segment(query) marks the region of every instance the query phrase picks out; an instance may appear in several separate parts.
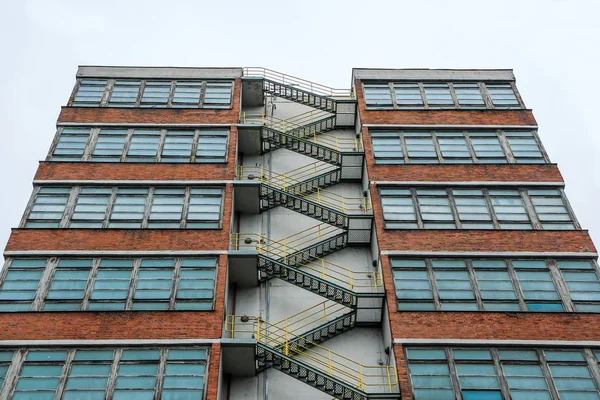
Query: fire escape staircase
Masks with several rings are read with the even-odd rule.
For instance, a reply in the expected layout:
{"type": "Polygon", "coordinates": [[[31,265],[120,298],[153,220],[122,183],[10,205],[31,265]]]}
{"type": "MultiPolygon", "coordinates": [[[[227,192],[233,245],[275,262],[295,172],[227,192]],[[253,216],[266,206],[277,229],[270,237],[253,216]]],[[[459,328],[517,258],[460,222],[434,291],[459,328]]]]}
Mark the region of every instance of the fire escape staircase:
{"type": "Polygon", "coordinates": [[[265,77],[263,83],[264,92],[316,108],[317,112],[285,120],[278,120],[272,117],[243,115],[242,122],[247,123],[250,118],[260,118],[262,153],[282,148],[313,158],[316,162],[285,173],[279,173],[259,167],[239,166],[236,179],[258,181],[259,212],[282,206],[318,221],[317,225],[278,240],[254,233],[232,233],[229,247],[236,252],[248,246],[256,251],[259,280],[277,278],[320,296],[325,301],[277,322],[269,322],[259,317],[231,315],[226,317],[225,328],[232,339],[249,338],[255,341],[254,356],[256,373],[272,367],[335,398],[343,400],[399,399],[397,372],[394,366],[378,365],[373,366],[363,365],[323,346],[324,342],[360,325],[380,324],[384,296],[382,276],[377,269],[355,271],[322,258],[351,245],[368,245],[371,239],[372,219],[371,206],[368,197],[348,198],[326,189],[344,180],[361,180],[364,155],[360,140],[323,137],[324,133],[336,129],[335,115],[325,115],[336,111],[336,100],[332,97],[265,77]]]}

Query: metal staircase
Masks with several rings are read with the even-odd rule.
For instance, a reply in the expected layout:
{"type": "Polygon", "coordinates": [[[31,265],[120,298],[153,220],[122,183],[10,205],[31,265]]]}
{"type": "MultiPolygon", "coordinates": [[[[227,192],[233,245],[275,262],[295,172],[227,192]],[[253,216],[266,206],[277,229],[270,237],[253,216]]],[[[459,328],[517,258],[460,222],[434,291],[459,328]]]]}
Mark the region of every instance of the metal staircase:
{"type": "MultiPolygon", "coordinates": [[[[349,198],[325,189],[346,180],[361,180],[364,157],[362,142],[357,138],[342,139],[327,134],[336,128],[337,97],[351,97],[350,91],[341,92],[292,77],[274,75],[272,71],[262,69],[257,73],[264,78],[263,92],[312,107],[318,110],[283,120],[259,114],[241,114],[241,124],[258,124],[261,129],[262,152],[286,149],[318,161],[284,173],[271,171],[259,166],[239,166],[236,179],[258,181],[259,211],[283,207],[318,221],[318,225],[277,240],[255,233],[233,233],[229,244],[234,251],[247,246],[257,249],[259,280],[276,278],[320,296],[325,301],[275,323],[256,317],[229,315],[224,329],[231,334],[231,338],[250,337],[256,341],[255,356],[256,372],[274,368],[336,398],[356,400],[399,398],[397,373],[394,366],[366,366],[322,346],[324,342],[353,328],[359,323],[361,310],[372,308],[364,305],[370,302],[383,304],[383,281],[379,271],[354,271],[322,258],[351,245],[366,245],[370,243],[372,224],[371,206],[368,197],[349,198]]],[[[245,75],[253,72],[248,69],[245,75]]]]}

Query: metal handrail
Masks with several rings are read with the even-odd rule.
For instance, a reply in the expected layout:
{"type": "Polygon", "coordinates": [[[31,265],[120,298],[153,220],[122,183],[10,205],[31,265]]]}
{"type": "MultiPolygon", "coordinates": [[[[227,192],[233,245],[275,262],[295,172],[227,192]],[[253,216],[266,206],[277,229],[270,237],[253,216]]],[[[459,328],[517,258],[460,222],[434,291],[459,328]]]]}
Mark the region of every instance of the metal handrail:
{"type": "Polygon", "coordinates": [[[230,234],[230,244],[236,251],[243,247],[255,247],[259,255],[263,255],[275,260],[282,259],[284,264],[287,263],[289,257],[298,254],[307,254],[314,260],[296,264],[295,266],[312,272],[312,275],[319,277],[341,287],[346,287],[350,290],[357,288],[370,288],[376,291],[383,287],[383,279],[379,271],[354,271],[340,265],[333,263],[322,258],[313,257],[305,251],[291,246],[287,243],[286,238],[278,240],[274,240],[259,234],[253,233],[236,232],[230,234]],[[247,244],[244,239],[250,239],[247,244]],[[239,240],[243,238],[243,242],[239,240]]]}
{"type": "Polygon", "coordinates": [[[262,67],[243,67],[243,76],[250,76],[261,77],[281,84],[295,87],[318,95],[330,97],[352,98],[353,94],[351,89],[336,89],[300,78],[289,75],[262,67]]]}
{"type": "MultiPolygon", "coordinates": [[[[292,119],[282,119],[272,116],[260,113],[253,113],[241,112],[239,122],[242,124],[254,124],[268,127],[284,134],[293,130],[303,128],[308,128],[311,123],[319,122],[319,120],[301,124],[292,119]]],[[[340,151],[362,152],[364,149],[360,138],[345,138],[326,136],[321,135],[316,129],[312,129],[311,135],[303,137],[293,137],[299,141],[304,141],[330,148],[331,150],[340,151]]]]}
{"type": "Polygon", "coordinates": [[[236,333],[251,333],[257,341],[276,351],[280,352],[289,357],[300,357],[300,361],[360,390],[365,390],[366,387],[378,387],[385,386],[389,392],[393,392],[398,383],[396,366],[364,365],[307,339],[294,342],[296,336],[287,326],[281,327],[265,321],[258,317],[238,316],[230,315],[226,317],[225,330],[235,338],[236,333]],[[387,383],[382,385],[382,380],[387,380],[387,383]]]}
{"type": "MultiPolygon", "coordinates": [[[[307,173],[309,177],[302,180],[298,179],[295,170],[292,170],[292,175],[278,173],[259,166],[238,166],[237,171],[236,178],[242,180],[246,178],[251,179],[257,179],[260,183],[268,185],[284,191],[288,191],[292,187],[298,184],[306,183],[308,179],[315,177],[328,172],[334,171],[335,167],[316,171],[311,173],[307,173]]],[[[369,214],[372,208],[369,197],[350,197],[342,196],[334,192],[319,188],[315,188],[315,192],[304,194],[294,194],[294,195],[343,213],[351,213],[369,214]]]]}

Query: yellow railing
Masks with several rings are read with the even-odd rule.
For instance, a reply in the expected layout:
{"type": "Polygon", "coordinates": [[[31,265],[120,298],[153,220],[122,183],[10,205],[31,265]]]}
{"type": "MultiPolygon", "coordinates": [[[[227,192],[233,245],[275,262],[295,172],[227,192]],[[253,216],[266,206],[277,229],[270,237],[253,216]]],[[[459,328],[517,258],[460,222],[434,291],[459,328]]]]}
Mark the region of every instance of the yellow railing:
{"type": "Polygon", "coordinates": [[[321,110],[311,110],[303,113],[283,119],[261,113],[240,112],[240,123],[245,124],[259,124],[269,126],[273,126],[284,127],[284,129],[278,129],[284,131],[288,129],[297,128],[310,123],[319,121],[335,115],[329,112],[321,110]]]}
{"type": "Polygon", "coordinates": [[[272,70],[261,67],[244,67],[243,72],[244,76],[258,76],[300,89],[319,95],[331,97],[352,98],[353,96],[351,89],[336,89],[323,85],[272,70]]]}
{"type": "MultiPolygon", "coordinates": [[[[321,135],[314,126],[310,129],[310,135],[303,138],[298,137],[296,140],[301,141],[305,141],[327,147],[337,151],[347,151],[360,152],[364,150],[360,138],[342,138],[321,135]]],[[[288,119],[280,119],[276,117],[258,113],[250,113],[242,112],[240,115],[240,123],[245,124],[254,124],[268,127],[285,133],[290,130],[301,127],[310,121],[306,122],[302,120],[288,119]]]]}
{"type": "Polygon", "coordinates": [[[301,255],[307,255],[314,260],[296,264],[294,265],[308,271],[313,275],[319,277],[339,286],[345,287],[351,290],[358,288],[369,288],[376,291],[383,287],[383,280],[381,274],[377,271],[354,271],[321,258],[317,258],[304,251],[289,245],[286,238],[275,240],[266,237],[255,233],[232,233],[230,236],[230,246],[238,251],[242,247],[254,247],[259,254],[275,259],[283,259],[283,263],[287,263],[289,257],[296,254],[301,255]]]}
{"type": "MultiPolygon", "coordinates": [[[[269,185],[284,191],[288,191],[291,186],[302,183],[311,178],[330,171],[333,171],[335,168],[326,163],[312,163],[282,174],[267,169],[260,166],[237,166],[236,178],[241,180],[248,179],[256,179],[261,183],[269,185]]],[[[349,214],[370,214],[372,208],[371,203],[368,197],[352,197],[342,196],[334,192],[316,187],[311,193],[301,194],[295,194],[295,196],[301,197],[334,210],[349,214]]]]}
{"type": "Polygon", "coordinates": [[[353,360],[316,343],[306,340],[296,341],[297,334],[287,326],[271,324],[258,317],[238,316],[231,315],[226,318],[225,330],[233,337],[237,334],[252,334],[256,341],[299,361],[323,372],[360,390],[369,392],[383,387],[387,392],[392,393],[398,384],[396,367],[392,366],[377,366],[363,365],[353,360]]]}

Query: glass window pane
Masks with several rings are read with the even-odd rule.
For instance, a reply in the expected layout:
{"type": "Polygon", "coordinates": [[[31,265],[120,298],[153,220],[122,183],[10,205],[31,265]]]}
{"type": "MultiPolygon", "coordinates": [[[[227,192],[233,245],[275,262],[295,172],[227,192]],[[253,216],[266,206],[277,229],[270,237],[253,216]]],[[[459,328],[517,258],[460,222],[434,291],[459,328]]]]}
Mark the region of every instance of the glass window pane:
{"type": "Polygon", "coordinates": [[[133,107],[135,106],[138,95],[140,89],[141,81],[129,81],[117,80],[114,84],[108,105],[110,107],[133,107]]]}
{"type": "Polygon", "coordinates": [[[378,107],[387,107],[391,108],[393,104],[390,89],[388,83],[363,83],[365,101],[367,106],[378,107]]]}
{"type": "Polygon", "coordinates": [[[102,99],[104,95],[104,91],[108,80],[98,80],[88,79],[82,81],[77,91],[72,105],[80,107],[90,107],[99,106],[102,99]]]}

